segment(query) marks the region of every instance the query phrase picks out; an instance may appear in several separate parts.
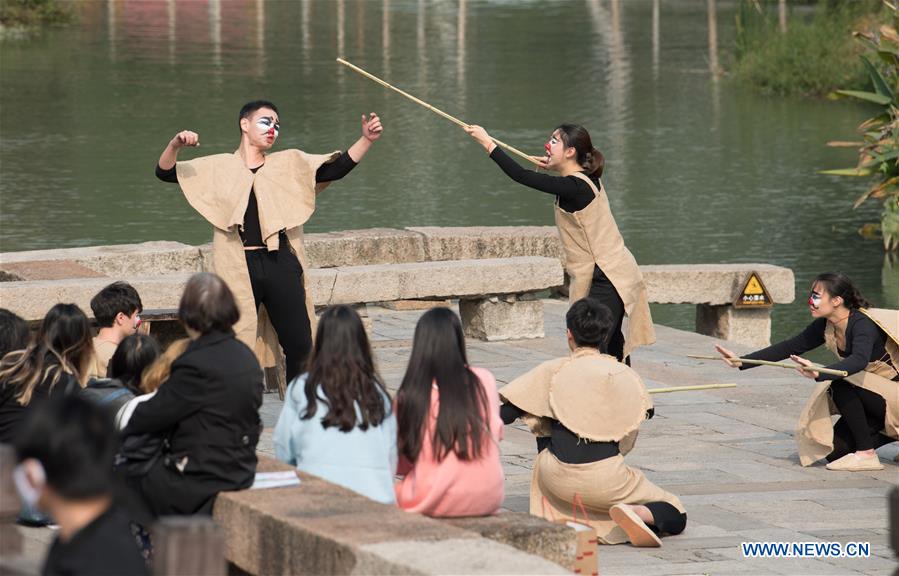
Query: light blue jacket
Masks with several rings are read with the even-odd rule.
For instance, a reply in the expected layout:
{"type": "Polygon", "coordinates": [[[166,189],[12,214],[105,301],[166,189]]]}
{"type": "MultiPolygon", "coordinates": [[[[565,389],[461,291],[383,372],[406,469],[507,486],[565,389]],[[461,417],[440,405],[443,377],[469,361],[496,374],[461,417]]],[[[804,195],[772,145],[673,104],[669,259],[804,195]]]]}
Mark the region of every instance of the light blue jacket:
{"type": "MultiPolygon", "coordinates": [[[[370,427],[364,431],[357,427],[348,432],[342,432],[336,427],[323,428],[321,422],[329,408],[323,403],[318,401],[316,414],[310,419],[300,419],[307,406],[305,392],[306,373],[290,383],[285,396],[284,404],[274,432],[275,456],[283,462],[294,465],[300,470],[357,492],[373,500],[390,504],[395,503],[394,477],[397,463],[397,432],[396,419],[391,409],[391,399],[386,395],[384,401],[390,415],[378,426],[370,427]]],[[[317,393],[318,398],[326,397],[320,386],[317,393]]],[[[362,417],[357,403],[356,408],[357,418],[362,417]]]]}

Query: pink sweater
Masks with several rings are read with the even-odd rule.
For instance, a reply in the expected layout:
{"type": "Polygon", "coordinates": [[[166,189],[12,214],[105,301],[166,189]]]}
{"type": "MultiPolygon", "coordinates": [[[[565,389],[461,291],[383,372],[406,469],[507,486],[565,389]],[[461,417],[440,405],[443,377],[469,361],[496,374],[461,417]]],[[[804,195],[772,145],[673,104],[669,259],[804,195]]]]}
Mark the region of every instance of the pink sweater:
{"type": "Polygon", "coordinates": [[[484,516],[494,514],[499,510],[504,498],[504,475],[500,459],[499,443],[503,435],[503,424],[499,412],[499,404],[495,378],[488,370],[480,368],[470,368],[477,376],[485,390],[489,406],[490,437],[485,443],[480,459],[473,461],[460,461],[454,452],[449,453],[440,463],[434,457],[432,442],[440,405],[439,400],[439,391],[436,385],[432,388],[430,414],[428,419],[420,453],[416,463],[412,465],[404,458],[400,458],[398,473],[406,476],[396,484],[397,505],[407,511],[438,517],[484,516]]]}

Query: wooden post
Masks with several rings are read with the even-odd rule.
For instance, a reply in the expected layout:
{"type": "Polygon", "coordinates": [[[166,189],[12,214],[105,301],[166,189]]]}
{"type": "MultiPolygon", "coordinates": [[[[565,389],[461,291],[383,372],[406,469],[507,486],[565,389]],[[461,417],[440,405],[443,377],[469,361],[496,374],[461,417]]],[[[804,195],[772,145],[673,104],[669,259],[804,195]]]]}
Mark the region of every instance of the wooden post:
{"type": "Polygon", "coordinates": [[[276,366],[264,369],[265,391],[270,392],[277,390],[279,395],[279,399],[283,401],[286,391],[287,384],[286,379],[286,367],[284,355],[279,352],[276,366]]]}
{"type": "Polygon", "coordinates": [[[227,572],[224,536],[222,531],[212,518],[200,516],[162,517],[153,528],[154,553],[153,558],[153,575],[158,576],[225,576],[227,572]]]}
{"type": "MultiPolygon", "coordinates": [[[[888,498],[890,542],[892,548],[895,556],[899,557],[899,487],[894,487],[890,492],[888,498]]],[[[896,574],[899,574],[898,568],[896,574]]]]}
{"type": "MultiPolygon", "coordinates": [[[[14,448],[10,445],[0,443],[0,557],[7,559],[21,554],[23,545],[22,537],[14,525],[21,508],[19,498],[13,480],[13,472],[17,460],[14,448]]],[[[10,566],[0,563],[0,573],[11,570],[10,566]]]]}

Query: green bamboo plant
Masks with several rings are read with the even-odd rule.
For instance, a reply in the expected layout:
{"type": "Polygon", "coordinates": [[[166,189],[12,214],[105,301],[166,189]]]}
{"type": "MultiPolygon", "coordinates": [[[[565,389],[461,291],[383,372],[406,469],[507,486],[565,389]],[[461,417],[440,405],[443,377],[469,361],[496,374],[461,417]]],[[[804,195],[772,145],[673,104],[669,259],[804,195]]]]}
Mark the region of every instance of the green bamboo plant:
{"type": "Polygon", "coordinates": [[[899,33],[899,10],[895,4],[885,0],[884,4],[891,13],[892,24],[884,24],[874,32],[854,32],[855,37],[868,47],[871,56],[876,56],[879,66],[875,66],[867,54],[860,57],[870,77],[874,91],[839,90],[830,95],[835,98],[853,98],[878,105],[882,108],[877,115],[864,121],[858,128],[862,141],[829,141],[827,146],[840,147],[857,147],[859,151],[858,165],[853,168],[821,171],[825,174],[867,178],[873,181],[866,191],[855,200],[853,209],[870,199],[882,200],[881,224],[868,224],[860,231],[866,235],[872,235],[879,228],[882,236],[885,250],[891,252],[899,249],[899,98],[899,33]]]}

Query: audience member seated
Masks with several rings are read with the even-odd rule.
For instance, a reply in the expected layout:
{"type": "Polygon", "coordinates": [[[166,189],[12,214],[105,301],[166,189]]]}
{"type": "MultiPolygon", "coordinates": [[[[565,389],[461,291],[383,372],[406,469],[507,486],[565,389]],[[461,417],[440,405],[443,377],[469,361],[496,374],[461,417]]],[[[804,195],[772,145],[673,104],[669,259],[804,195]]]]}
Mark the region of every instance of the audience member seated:
{"type": "Polygon", "coordinates": [[[90,325],[84,313],[75,304],[57,304],[50,309],[43,320],[36,338],[24,349],[11,352],[5,355],[0,363],[0,443],[12,443],[15,439],[28,410],[52,396],[76,392],[84,386],[93,356],[90,325]]]}
{"type": "Polygon", "coordinates": [[[111,422],[98,406],[75,395],[56,397],[38,406],[29,414],[15,443],[19,463],[13,473],[17,490],[24,504],[42,509],[54,518],[59,528],[49,549],[42,571],[46,575],[91,575],[140,576],[149,573],[132,536],[128,519],[113,502],[112,464],[114,447],[114,432],[111,422]]]}
{"type": "Polygon", "coordinates": [[[144,476],[136,479],[133,483],[151,515],[210,514],[218,491],[246,489],[253,483],[257,460],[255,451],[261,430],[259,411],[262,402],[263,386],[262,370],[252,350],[236,339],[232,328],[239,316],[237,305],[229,288],[217,275],[207,273],[193,275],[188,282],[179,304],[179,317],[191,340],[185,352],[172,364],[170,377],[154,396],[136,407],[124,431],[125,436],[144,434],[164,434],[167,438],[169,447],[144,476]]]}
{"type": "Polygon", "coordinates": [[[115,282],[105,287],[93,297],[90,303],[91,308],[98,325],[98,334],[93,340],[95,355],[95,361],[91,368],[90,376],[96,378],[106,378],[108,364],[120,342],[126,337],[135,333],[140,323],[139,314],[142,310],[142,303],[136,290],[129,284],[125,282],[115,282]]]}
{"type": "Polygon", "coordinates": [[[368,339],[359,315],[349,306],[337,306],[325,310],[320,319],[308,371],[289,384],[274,435],[275,454],[279,459],[303,471],[355,491],[371,499],[388,504],[396,503],[393,484],[397,461],[396,448],[396,421],[392,411],[391,400],[381,379],[376,372],[368,339]]]}
{"type": "Polygon", "coordinates": [[[23,319],[9,310],[0,307],[0,360],[9,352],[26,348],[30,339],[30,335],[27,322],[23,319]]]}
{"type": "Polygon", "coordinates": [[[184,353],[191,342],[191,338],[183,338],[170,343],[166,351],[144,370],[140,384],[140,393],[130,400],[119,411],[116,416],[116,427],[120,430],[125,428],[134,410],[139,404],[148,400],[154,396],[156,391],[170,376],[172,363],[184,353]]]}
{"type": "Polygon", "coordinates": [[[410,362],[397,396],[398,448],[400,456],[398,472],[404,478],[395,485],[398,505],[408,511],[438,517],[478,516],[494,514],[499,510],[504,498],[504,476],[500,460],[499,443],[504,430],[499,412],[495,378],[485,369],[470,367],[466,358],[465,343],[460,320],[454,312],[445,308],[435,308],[424,314],[416,326],[410,362]]]}
{"type": "Polygon", "coordinates": [[[141,394],[141,374],[159,357],[159,347],[154,338],[143,334],[132,334],[124,339],[116,349],[108,365],[108,378],[91,378],[82,392],[83,396],[103,407],[113,420],[115,419],[123,407],[137,395],[141,394]]]}

